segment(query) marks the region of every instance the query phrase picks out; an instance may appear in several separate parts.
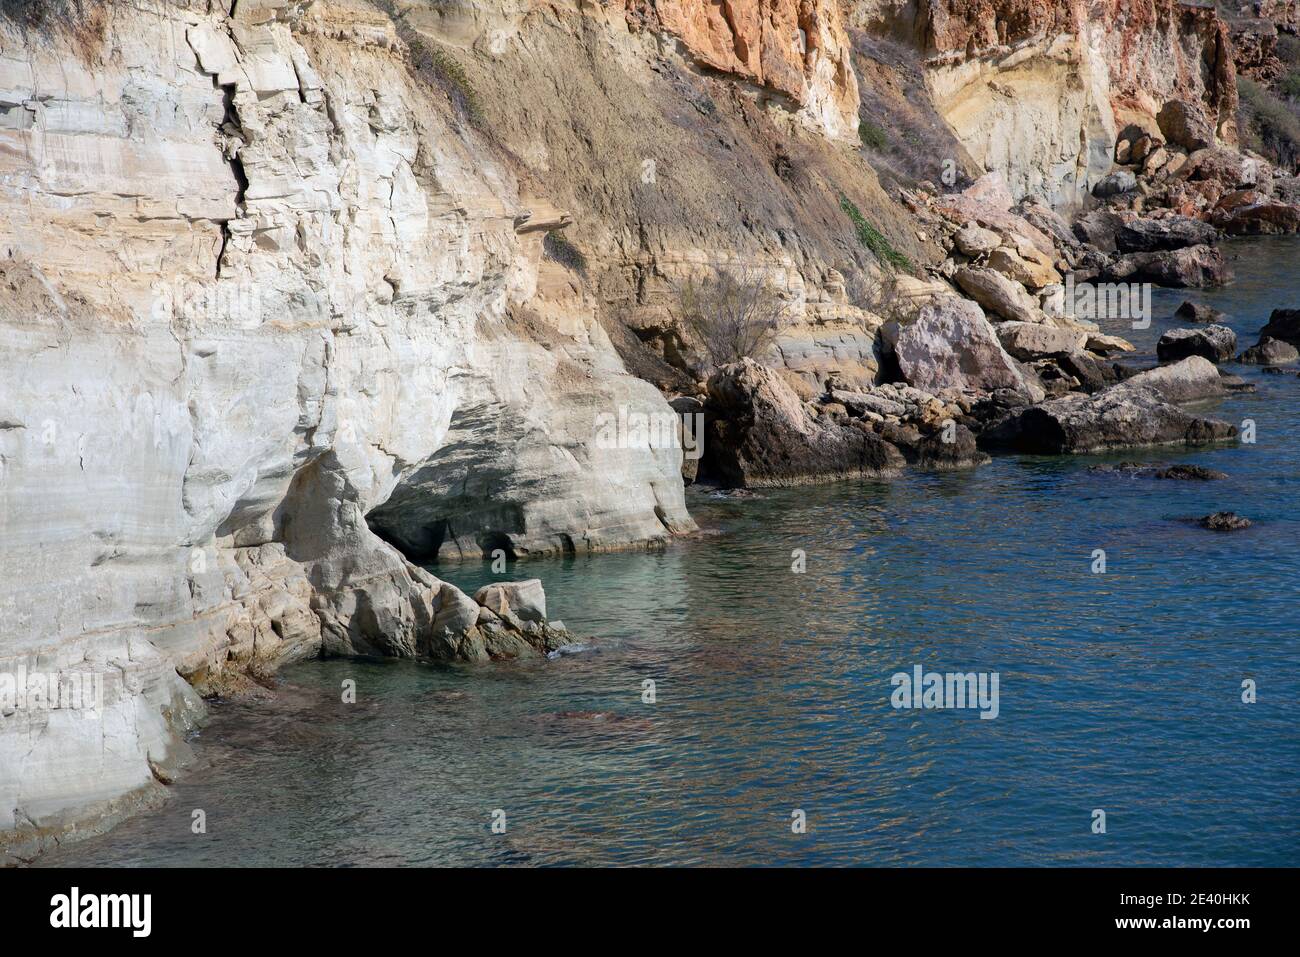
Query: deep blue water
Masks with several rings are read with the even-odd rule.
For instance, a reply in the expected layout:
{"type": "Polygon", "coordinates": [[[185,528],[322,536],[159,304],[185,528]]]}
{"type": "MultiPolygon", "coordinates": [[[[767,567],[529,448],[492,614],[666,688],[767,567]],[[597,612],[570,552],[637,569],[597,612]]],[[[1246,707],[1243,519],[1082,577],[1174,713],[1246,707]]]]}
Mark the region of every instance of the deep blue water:
{"type": "MultiPolygon", "coordinates": [[[[1098,458],[1001,458],[974,472],[763,493],[760,499],[720,500],[693,493],[693,512],[708,534],[661,551],[521,563],[501,578],[541,577],[554,615],[593,640],[589,651],[552,660],[485,666],[320,661],[291,668],[274,702],[221,704],[197,745],[206,765],[180,782],[166,807],[45,859],[47,864],[348,865],[386,864],[1295,865],[1300,847],[1300,630],[1296,605],[1300,566],[1300,378],[1240,368],[1259,392],[1227,399],[1213,414],[1257,423],[1258,443],[1191,452],[1174,448],[1098,458]],[[890,707],[890,676],[919,664],[934,670],[999,672],[1000,715],[992,721],[969,711],[900,711],[890,707]],[[1195,484],[1089,472],[1090,464],[1124,460],[1202,463],[1230,474],[1228,481],[1195,484]],[[1244,532],[1212,534],[1183,520],[1229,508],[1256,522],[1244,532]],[[340,682],[357,680],[358,704],[339,703],[340,682]],[[208,834],[190,834],[192,809],[206,810],[208,834]],[[1108,572],[1092,574],[1092,551],[1106,549],[1108,572]],[[490,833],[493,810],[506,811],[506,834],[490,833]],[[1091,832],[1093,809],[1106,810],[1106,834],[1091,832]],[[1245,678],[1258,683],[1257,703],[1240,700],[1245,678]],[[791,833],[793,810],[807,813],[807,833],[791,833]],[[655,680],[657,703],[642,703],[642,680],[655,680]],[[806,551],[806,573],[791,572],[792,550],[806,551]]],[[[1237,283],[1194,296],[1227,310],[1245,348],[1275,306],[1300,306],[1300,243],[1263,239],[1235,244],[1237,283]]],[[[1185,294],[1158,290],[1152,330],[1115,329],[1149,351],[1185,294]]],[[[467,589],[494,578],[486,565],[440,568],[439,573],[467,589]]]]}

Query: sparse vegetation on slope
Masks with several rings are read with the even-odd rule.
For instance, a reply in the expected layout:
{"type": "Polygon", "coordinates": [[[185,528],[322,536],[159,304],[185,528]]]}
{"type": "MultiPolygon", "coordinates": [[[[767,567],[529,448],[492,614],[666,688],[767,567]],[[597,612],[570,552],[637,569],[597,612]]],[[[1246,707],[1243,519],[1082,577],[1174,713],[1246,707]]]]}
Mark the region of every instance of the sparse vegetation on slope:
{"type": "Polygon", "coordinates": [[[417,76],[444,93],[458,114],[472,126],[481,129],[485,126],[485,115],[478,96],[463,65],[448,49],[424,36],[409,25],[391,0],[375,0],[377,6],[392,18],[398,35],[408,48],[412,66],[417,76]]]}
{"type": "MultiPolygon", "coordinates": [[[[1280,165],[1294,169],[1300,157],[1300,118],[1296,102],[1279,97],[1262,85],[1242,76],[1238,81],[1239,99],[1239,125],[1246,145],[1280,165]]],[[[1291,80],[1289,76],[1284,85],[1291,80]]]]}
{"type": "Polygon", "coordinates": [[[861,244],[873,253],[879,262],[886,265],[911,271],[913,267],[911,260],[905,255],[897,251],[885,236],[869,222],[865,218],[856,205],[846,196],[841,195],[840,200],[841,208],[853,223],[857,237],[861,244]]]}

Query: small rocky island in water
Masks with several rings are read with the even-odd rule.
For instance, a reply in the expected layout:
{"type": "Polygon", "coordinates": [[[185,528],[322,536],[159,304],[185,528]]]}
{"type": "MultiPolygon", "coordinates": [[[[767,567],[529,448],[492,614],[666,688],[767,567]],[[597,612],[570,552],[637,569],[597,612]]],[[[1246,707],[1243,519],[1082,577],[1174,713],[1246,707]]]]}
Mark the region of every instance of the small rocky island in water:
{"type": "MultiPolygon", "coordinates": [[[[511,668],[590,639],[553,620],[529,559],[657,547],[698,534],[686,487],[743,490],[980,469],[1001,455],[1072,456],[1158,448],[1165,462],[1107,465],[1104,479],[1198,482],[1197,533],[1241,542],[1260,528],[1216,496],[1224,472],[1177,462],[1181,453],[1254,441],[1254,423],[1220,418],[1215,404],[1255,388],[1255,366],[1297,373],[1300,302],[1284,301],[1243,341],[1204,293],[1233,281],[1232,238],[1300,232],[1300,114],[1289,92],[1300,68],[1292,5],[1262,2],[1229,16],[1174,0],[898,3],[893,0],[611,0],[598,4],[361,0],[55,0],[0,7],[0,861],[16,865],[159,804],[188,768],[211,701],[273,692],[281,667],[318,656],[398,657],[511,668]],[[448,581],[464,563],[491,563],[514,577],[469,593],[448,581]],[[1173,327],[1153,336],[1153,287],[1187,289],[1173,327]]],[[[1153,503],[1175,482],[1150,481],[1153,503]]]]}

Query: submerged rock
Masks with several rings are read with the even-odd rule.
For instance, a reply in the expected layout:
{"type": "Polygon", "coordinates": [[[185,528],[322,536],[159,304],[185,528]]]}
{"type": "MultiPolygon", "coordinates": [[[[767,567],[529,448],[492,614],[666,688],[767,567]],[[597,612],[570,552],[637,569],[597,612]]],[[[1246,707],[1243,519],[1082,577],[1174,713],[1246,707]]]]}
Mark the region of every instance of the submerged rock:
{"type": "Polygon", "coordinates": [[[1218,323],[1227,318],[1226,314],[1219,310],[1207,305],[1186,300],[1179,307],[1173,316],[1180,321],[1202,323],[1218,323]]]}
{"type": "Polygon", "coordinates": [[[1179,464],[1162,468],[1155,465],[1131,462],[1124,462],[1116,465],[1107,464],[1092,467],[1089,471],[1103,473],[1123,473],[1148,478],[1167,480],[1202,481],[1220,480],[1228,478],[1226,473],[1196,465],[1179,464]]]}
{"type": "Polygon", "coordinates": [[[1156,470],[1155,477],[1159,479],[1172,480],[1201,481],[1223,480],[1229,478],[1226,473],[1199,465],[1183,464],[1179,464],[1156,470]]]}
{"type": "Polygon", "coordinates": [[[1250,520],[1231,511],[1220,511],[1203,517],[1198,520],[1198,524],[1204,528],[1217,531],[1228,531],[1248,528],[1252,524],[1250,520]]]}

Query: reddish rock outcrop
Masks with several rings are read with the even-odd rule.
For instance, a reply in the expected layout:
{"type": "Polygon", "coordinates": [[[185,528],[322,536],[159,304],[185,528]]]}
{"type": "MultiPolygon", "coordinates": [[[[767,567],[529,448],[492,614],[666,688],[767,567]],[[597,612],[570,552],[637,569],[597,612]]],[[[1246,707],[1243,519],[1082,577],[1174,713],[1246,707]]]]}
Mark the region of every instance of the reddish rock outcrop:
{"type": "Polygon", "coordinates": [[[850,61],[850,45],[836,0],[626,0],[630,16],[677,37],[691,57],[705,67],[732,74],[790,99],[804,117],[823,128],[832,138],[854,137],[857,127],[858,87],[850,61]]]}

